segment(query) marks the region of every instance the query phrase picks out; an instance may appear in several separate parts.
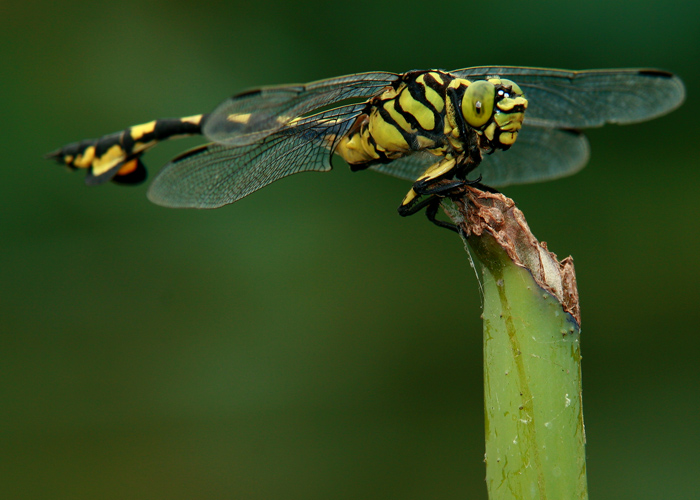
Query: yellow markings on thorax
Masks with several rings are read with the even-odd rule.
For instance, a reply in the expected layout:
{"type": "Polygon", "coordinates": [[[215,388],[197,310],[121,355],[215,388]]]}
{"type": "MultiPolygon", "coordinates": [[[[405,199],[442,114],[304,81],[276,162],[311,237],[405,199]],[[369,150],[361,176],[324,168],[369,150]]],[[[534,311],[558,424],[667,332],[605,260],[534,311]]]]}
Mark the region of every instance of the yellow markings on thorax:
{"type": "Polygon", "coordinates": [[[155,130],[156,120],[149,122],[143,124],[130,127],[129,132],[130,135],[133,140],[136,141],[145,135],[151,133],[155,130]]]}
{"type": "Polygon", "coordinates": [[[431,88],[426,86],[425,89],[425,94],[426,98],[433,106],[438,113],[442,112],[444,108],[444,100],[436,91],[431,88]]]}
{"type": "MultiPolygon", "coordinates": [[[[444,99],[439,95],[437,91],[427,85],[424,78],[426,74],[422,74],[415,80],[425,88],[425,94],[426,98],[435,109],[438,113],[442,113],[444,106],[444,99]]],[[[441,85],[443,85],[443,81],[440,75],[434,72],[428,73],[441,85]]]]}
{"type": "MultiPolygon", "coordinates": [[[[385,122],[376,108],[370,113],[369,124],[369,132],[376,142],[377,148],[381,151],[391,151],[395,152],[410,151],[410,147],[397,127],[401,126],[397,121],[397,125],[385,122]]],[[[384,103],[384,108],[388,111],[394,107],[393,100],[384,103]]]]}
{"type": "MultiPolygon", "coordinates": [[[[369,118],[365,115],[360,118],[361,122],[354,125],[360,130],[357,132],[348,134],[340,139],[333,152],[341,156],[344,160],[350,164],[359,164],[380,158],[379,154],[373,148],[368,139],[369,132],[367,125],[369,118]]],[[[330,134],[325,138],[327,142],[332,138],[330,134]]]]}
{"type": "Polygon", "coordinates": [[[459,135],[459,131],[456,124],[455,110],[451,98],[447,97],[445,101],[446,105],[446,110],[443,131],[444,135],[450,138],[455,130],[458,136],[459,135]]]}
{"type": "Polygon", "coordinates": [[[358,133],[343,137],[336,146],[334,153],[339,155],[349,164],[359,164],[379,158],[379,155],[369,145],[367,140],[363,135],[358,133]]]}
{"type": "Polygon", "coordinates": [[[461,133],[459,127],[457,126],[456,113],[452,100],[448,97],[446,100],[446,105],[447,111],[445,116],[443,132],[451,148],[458,152],[462,152],[464,150],[464,146],[460,140],[461,133]]]}
{"type": "MultiPolygon", "coordinates": [[[[445,106],[446,110],[445,114],[444,133],[450,145],[456,152],[460,152],[464,151],[464,145],[461,138],[461,132],[458,123],[463,120],[463,116],[459,118],[462,113],[459,102],[455,103],[448,92],[445,99],[445,106]]],[[[472,82],[466,79],[456,78],[448,84],[448,89],[458,90],[464,88],[468,88],[472,82]]]]}
{"type": "Polygon", "coordinates": [[[98,176],[108,171],[119,163],[119,162],[124,160],[126,153],[120,145],[112,145],[102,156],[95,158],[92,164],[92,172],[94,176],[98,176]]]}
{"type": "MultiPolygon", "coordinates": [[[[431,71],[417,76],[413,82],[401,83],[398,88],[386,87],[381,94],[368,101],[372,108],[360,126],[356,123],[353,127],[354,131],[339,139],[334,151],[351,164],[367,163],[380,159],[386,160],[398,159],[415,150],[427,150],[438,156],[445,156],[447,150],[461,152],[463,147],[459,140],[460,134],[453,108],[451,118],[445,119],[445,134],[454,135],[449,142],[433,136],[441,136],[442,128],[442,116],[446,109],[453,106],[436,85],[444,86],[451,80],[437,71],[431,71]],[[412,95],[411,91],[425,93],[412,95]]],[[[457,88],[468,85],[468,81],[460,79],[453,86],[457,88]]],[[[443,164],[444,172],[449,172],[455,165],[443,164]]],[[[433,174],[442,176],[442,169],[433,174]]],[[[408,201],[414,198],[409,194],[408,201]]]]}
{"type": "Polygon", "coordinates": [[[443,132],[448,139],[452,141],[452,138],[458,138],[460,134],[459,128],[457,124],[457,112],[451,98],[448,97],[446,100],[446,109],[443,132]]]}
{"type": "Polygon", "coordinates": [[[350,164],[360,164],[379,159],[379,155],[372,147],[364,134],[354,134],[351,136],[347,136],[342,139],[335,148],[334,153],[339,154],[344,160],[350,164]]]}
{"type": "MultiPolygon", "coordinates": [[[[428,73],[440,86],[444,85],[444,81],[439,73],[432,71],[428,73]]],[[[419,78],[420,79],[424,78],[422,74],[419,78]]]]}
{"type": "Polygon", "coordinates": [[[468,87],[471,83],[470,81],[465,79],[455,78],[449,83],[448,88],[453,89],[458,89],[463,86],[468,87]]]}
{"type": "Polygon", "coordinates": [[[413,98],[408,90],[404,90],[399,97],[399,102],[402,108],[405,112],[409,113],[415,117],[421,127],[425,130],[433,130],[435,126],[435,118],[432,110],[413,98]]]}
{"type": "MultiPolygon", "coordinates": [[[[86,168],[90,166],[94,159],[95,155],[95,146],[93,145],[88,147],[80,154],[76,156],[73,162],[73,166],[80,168],[86,168]]],[[[67,157],[65,161],[68,161],[67,157]]]]}
{"type": "MultiPolygon", "coordinates": [[[[452,146],[460,152],[463,148],[459,140],[460,130],[458,126],[457,114],[459,111],[455,108],[459,103],[454,103],[448,94],[445,100],[446,108],[446,117],[444,125],[444,133],[452,146]]],[[[472,83],[468,80],[456,78],[448,84],[448,89],[454,89],[456,90],[463,86],[467,87],[472,83]]]]}
{"type": "Polygon", "coordinates": [[[415,134],[418,130],[413,129],[403,116],[402,114],[398,112],[395,108],[395,100],[390,100],[384,104],[384,109],[388,112],[391,117],[402,129],[408,133],[415,134]]]}

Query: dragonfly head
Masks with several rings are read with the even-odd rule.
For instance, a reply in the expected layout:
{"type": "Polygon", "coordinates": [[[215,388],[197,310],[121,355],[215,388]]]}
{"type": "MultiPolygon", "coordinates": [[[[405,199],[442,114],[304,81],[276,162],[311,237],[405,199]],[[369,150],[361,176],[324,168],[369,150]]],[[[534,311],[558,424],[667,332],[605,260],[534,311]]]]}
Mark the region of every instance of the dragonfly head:
{"type": "Polygon", "coordinates": [[[465,91],[462,100],[462,113],[466,122],[476,131],[480,138],[480,148],[489,150],[498,149],[507,150],[513,145],[521,128],[528,102],[519,86],[510,80],[492,77],[488,79],[471,82],[465,91]]]}

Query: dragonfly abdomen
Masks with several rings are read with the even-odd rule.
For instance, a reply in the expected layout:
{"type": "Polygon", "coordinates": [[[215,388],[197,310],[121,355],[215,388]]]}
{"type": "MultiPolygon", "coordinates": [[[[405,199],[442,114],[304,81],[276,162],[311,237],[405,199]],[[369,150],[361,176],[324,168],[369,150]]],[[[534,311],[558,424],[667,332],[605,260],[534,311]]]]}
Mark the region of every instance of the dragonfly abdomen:
{"type": "Polygon", "coordinates": [[[144,181],[148,174],[140,159],[141,155],[161,141],[174,138],[201,134],[201,126],[205,115],[199,115],[181,118],[161,119],[130,127],[120,132],[109,134],[96,139],[91,139],[69,144],[47,155],[47,158],[53,158],[72,169],[88,169],[86,183],[91,185],[104,183],[110,180],[125,184],[136,184],[144,181]]]}

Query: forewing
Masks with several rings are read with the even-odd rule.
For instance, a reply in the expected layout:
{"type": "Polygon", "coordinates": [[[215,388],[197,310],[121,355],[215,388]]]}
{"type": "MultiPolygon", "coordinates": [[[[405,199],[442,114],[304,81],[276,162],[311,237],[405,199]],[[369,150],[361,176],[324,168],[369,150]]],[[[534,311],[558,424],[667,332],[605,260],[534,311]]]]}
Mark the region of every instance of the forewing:
{"type": "Polygon", "coordinates": [[[220,144],[209,144],[193,150],[175,159],[164,167],[150,186],[148,194],[150,200],[159,205],[170,207],[215,208],[231,203],[279,179],[302,171],[327,171],[331,169],[331,151],[335,143],[352,125],[356,116],[362,111],[364,104],[342,107],[292,122],[256,143],[239,146],[220,144]]]}
{"type": "Polygon", "coordinates": [[[671,73],[654,69],[620,69],[577,71],[516,67],[493,67],[468,68],[449,72],[455,77],[470,79],[480,79],[490,76],[498,76],[512,80],[521,87],[528,101],[528,107],[525,116],[524,126],[531,125],[556,128],[584,128],[601,126],[606,123],[626,124],[644,121],[666,114],[679,106],[684,101],[685,91],[682,81],[671,73]]]}
{"type": "Polygon", "coordinates": [[[383,72],[370,72],[351,75],[299,85],[267,87],[245,92],[227,99],[208,116],[203,126],[203,132],[211,141],[232,146],[241,146],[255,143],[281,129],[293,119],[314,111],[321,107],[337,104],[350,99],[367,99],[379,93],[386,87],[394,82],[400,75],[383,72]]]}
{"type": "MultiPolygon", "coordinates": [[[[508,151],[496,151],[492,154],[485,155],[479,167],[468,177],[473,180],[481,175],[483,184],[493,187],[501,187],[509,185],[544,181],[572,175],[584,167],[589,157],[588,141],[584,135],[576,131],[543,128],[533,126],[522,129],[515,144],[508,151]]],[[[371,169],[390,175],[414,182],[429,166],[444,158],[423,152],[397,159],[388,164],[374,165],[371,169]]]]}

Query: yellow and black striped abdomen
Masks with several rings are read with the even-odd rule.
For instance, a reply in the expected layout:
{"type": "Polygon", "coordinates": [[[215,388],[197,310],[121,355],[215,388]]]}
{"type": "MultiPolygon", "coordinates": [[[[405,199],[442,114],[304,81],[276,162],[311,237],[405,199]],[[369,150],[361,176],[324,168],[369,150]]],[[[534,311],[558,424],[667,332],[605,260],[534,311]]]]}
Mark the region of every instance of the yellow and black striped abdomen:
{"type": "Polygon", "coordinates": [[[389,88],[379,96],[369,101],[367,111],[359,117],[357,126],[336,146],[335,152],[343,157],[356,170],[365,168],[375,163],[385,163],[416,151],[427,150],[443,150],[447,143],[444,133],[445,105],[445,90],[452,77],[438,71],[417,71],[407,73],[397,85],[389,88]]]}
{"type": "Polygon", "coordinates": [[[191,117],[155,120],[147,123],[130,127],[122,131],[104,136],[98,139],[91,139],[69,144],[47,155],[47,158],[53,158],[72,169],[87,169],[86,183],[91,185],[103,183],[110,180],[125,184],[136,184],[144,181],[148,174],[140,159],[142,154],[160,142],[171,138],[201,134],[201,127],[204,115],[199,114],[191,117]]]}

